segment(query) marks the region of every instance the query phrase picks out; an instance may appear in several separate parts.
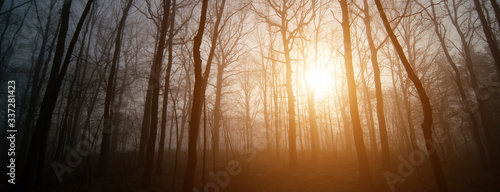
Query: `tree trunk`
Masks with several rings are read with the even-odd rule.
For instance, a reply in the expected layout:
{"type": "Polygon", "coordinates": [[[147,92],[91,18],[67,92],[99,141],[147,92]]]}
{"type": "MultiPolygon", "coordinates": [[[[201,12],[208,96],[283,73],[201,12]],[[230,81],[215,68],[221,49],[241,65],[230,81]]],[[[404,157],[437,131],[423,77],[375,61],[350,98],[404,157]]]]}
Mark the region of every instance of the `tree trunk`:
{"type": "MultiPolygon", "coordinates": [[[[436,34],[438,38],[442,49],[448,62],[452,68],[455,76],[454,80],[457,85],[457,88],[460,95],[461,100],[465,108],[468,103],[467,96],[466,96],[464,88],[462,84],[461,75],[459,70],[452,58],[449,52],[445,42],[445,33],[441,34],[440,26],[438,22],[436,17],[434,5],[431,5],[432,11],[432,20],[434,25],[434,29],[436,34]]],[[[465,109],[468,115],[471,122],[472,134],[481,159],[482,165],[484,168],[488,167],[487,159],[485,149],[480,136],[480,128],[476,117],[475,116],[473,111],[465,109]]]]}
{"type": "Polygon", "coordinates": [[[266,133],[266,140],[267,152],[269,153],[271,149],[270,132],[270,120],[268,116],[269,112],[268,111],[268,93],[267,74],[267,67],[265,64],[264,59],[262,59],[262,67],[263,83],[264,84],[262,89],[263,104],[264,122],[266,133]]]}
{"type": "Polygon", "coordinates": [[[114,99],[116,72],[117,71],[119,59],[122,40],[122,36],[129,10],[132,4],[132,0],[128,0],[128,1],[123,11],[122,16],[119,22],[116,34],[115,43],[115,48],[112,60],[112,62],[106,90],[106,97],[105,95],[103,122],[104,124],[103,137],[101,145],[101,150],[99,160],[98,170],[98,174],[100,175],[106,172],[107,167],[107,163],[110,149],[110,137],[112,132],[113,126],[113,120],[111,117],[111,103],[114,99]]]}
{"type": "Polygon", "coordinates": [[[365,183],[371,183],[372,181],[370,173],[370,168],[368,158],[366,152],[365,145],[363,139],[363,132],[361,126],[358,108],[356,89],[356,85],[353,67],[350,28],[349,11],[347,1],[345,0],[340,0],[340,4],[342,12],[342,25],[344,41],[344,54],[347,80],[348,84],[349,93],[350,113],[353,127],[354,139],[358,160],[359,168],[359,176],[360,182],[365,183]]]}
{"type": "Polygon", "coordinates": [[[378,159],[378,151],[376,135],[375,131],[373,115],[372,110],[371,99],[369,95],[369,91],[367,83],[365,76],[366,67],[366,63],[359,63],[362,65],[360,74],[361,78],[362,86],[365,98],[364,109],[365,117],[367,121],[367,125],[369,129],[370,147],[371,152],[373,159],[378,159]]]}
{"type": "MultiPolygon", "coordinates": [[[[39,99],[41,92],[42,88],[41,84],[44,80],[48,63],[50,59],[50,54],[49,55],[47,60],[45,59],[46,45],[49,37],[51,25],[51,21],[53,16],[52,11],[55,4],[55,0],[52,0],[49,8],[49,12],[43,35],[42,43],[40,47],[40,51],[36,60],[32,82],[29,105],[28,108],[26,118],[22,123],[24,124],[22,127],[24,131],[23,131],[20,149],[19,154],[21,165],[25,162],[30,142],[31,134],[37,111],[39,105],[39,99]]],[[[56,34],[54,34],[48,53],[51,53],[56,39],[56,34]]],[[[53,33],[57,33],[57,30],[53,33]]]]}
{"type": "Polygon", "coordinates": [[[500,23],[500,7],[497,1],[498,0],[490,0],[492,7],[494,11],[497,22],[498,23],[500,23]]]}
{"type": "Polygon", "coordinates": [[[150,128],[149,135],[148,144],[146,152],[146,161],[142,183],[142,187],[149,187],[151,184],[151,180],[154,161],[154,158],[158,120],[158,111],[160,86],[161,68],[163,58],[164,54],[165,44],[166,35],[168,30],[169,21],[170,0],[163,0],[163,16],[162,20],[158,45],[151,69],[150,78],[153,82],[154,87],[149,87],[152,88],[151,109],[150,128]]]}
{"type": "Polygon", "coordinates": [[[276,64],[273,60],[272,62],[273,84],[273,97],[274,107],[274,111],[275,119],[274,117],[275,123],[275,137],[276,151],[277,159],[279,159],[280,147],[280,142],[279,144],[280,138],[280,118],[279,113],[278,90],[277,79],[276,64]]]}
{"type": "Polygon", "coordinates": [[[144,164],[145,158],[146,144],[148,143],[149,133],[150,115],[151,117],[150,111],[151,113],[151,97],[152,91],[149,87],[152,87],[152,80],[148,80],[148,88],[146,94],[146,96],[144,106],[143,117],[141,127],[141,133],[139,145],[138,164],[141,168],[144,164]]]}
{"type": "Polygon", "coordinates": [[[221,108],[222,88],[223,80],[223,76],[225,65],[223,64],[218,64],[217,73],[216,87],[215,100],[213,111],[214,115],[213,128],[213,148],[214,152],[217,156],[219,152],[220,134],[220,121],[222,117],[221,108]]]}
{"type": "MultiPolygon", "coordinates": [[[[491,136],[490,131],[492,124],[491,119],[488,118],[488,114],[487,110],[486,101],[480,98],[479,95],[482,93],[479,93],[479,84],[477,81],[477,77],[475,72],[473,60],[471,55],[472,51],[466,36],[460,27],[459,23],[457,16],[452,14],[447,5],[447,10],[451,21],[455,28],[460,38],[462,46],[463,52],[463,56],[465,61],[466,67],[468,71],[470,84],[475,93],[475,98],[477,102],[478,106],[478,110],[481,120],[482,125],[485,135],[485,139],[486,143],[485,147],[486,151],[486,155],[493,169],[497,169],[499,167],[495,151],[495,147],[494,140],[491,136]]],[[[457,9],[455,4],[453,4],[454,12],[457,9]]]]}
{"type": "Polygon", "coordinates": [[[378,51],[374,43],[371,30],[371,19],[369,7],[367,0],[363,0],[364,2],[364,21],[366,28],[367,40],[369,45],[370,51],[370,57],[373,69],[376,94],[377,103],[376,106],[377,114],[381,144],[383,167],[386,170],[390,170],[390,164],[391,166],[390,157],[390,153],[388,141],[388,137],[386,124],[384,110],[384,106],[382,88],[380,74],[380,70],[377,53],[378,51]]]}
{"type": "MultiPolygon", "coordinates": [[[[168,58],[167,69],[165,78],[163,104],[161,123],[160,130],[161,128],[161,133],[159,145],[159,149],[157,161],[157,173],[158,175],[162,173],[163,157],[165,141],[167,114],[168,95],[170,92],[169,88],[170,80],[170,76],[173,60],[173,45],[174,31],[176,4],[176,0],[173,0],[171,9],[169,25],[170,28],[169,35],[167,42],[168,46],[168,58]]],[[[171,137],[172,130],[170,128],[170,139],[171,137]]],[[[169,150],[170,148],[170,140],[169,141],[169,150]]]]}
{"type": "MultiPolygon", "coordinates": [[[[311,88],[308,82],[305,83],[308,109],[308,113],[311,135],[311,153],[312,160],[317,160],[317,156],[319,149],[319,135],[317,122],[316,118],[315,99],[315,88],[311,88]]],[[[304,50],[305,48],[301,51],[304,58],[303,57],[304,63],[304,68],[305,68],[303,72],[304,79],[306,79],[306,72],[312,70],[316,71],[317,73],[317,62],[318,64],[317,57],[318,48],[317,43],[319,41],[315,41],[314,59],[315,59],[314,69],[310,69],[307,63],[305,62],[307,57],[304,50]]],[[[315,36],[317,40],[319,31],[320,30],[316,29],[315,36]]]]}
{"type": "MultiPolygon", "coordinates": [[[[497,43],[496,42],[494,35],[490,26],[487,21],[483,11],[479,0],[474,0],[475,8],[475,9],[478,14],[479,19],[481,23],[483,31],[487,41],[489,49],[490,49],[491,53],[498,71],[500,71],[500,50],[497,43]]],[[[498,16],[500,13],[498,13],[498,3],[495,10],[497,18],[498,20],[498,16]]],[[[490,129],[489,127],[485,127],[485,130],[490,129]]],[[[500,73],[497,73],[497,74],[500,79],[500,73]]],[[[491,1],[495,1],[497,0],[493,0],[491,1]]]]}
{"type": "Polygon", "coordinates": [[[380,0],[375,0],[376,5],[379,11],[380,16],[384,24],[384,26],[391,40],[410,79],[413,83],[419,95],[422,105],[424,115],[424,119],[422,124],[422,128],[424,136],[426,140],[426,146],[432,166],[437,184],[438,188],[438,191],[443,192],[448,191],[446,182],[440,163],[439,158],[436,152],[432,137],[432,110],[429,99],[425,90],[420,80],[413,70],[413,69],[408,61],[402,48],[395,34],[391,27],[380,0]]]}
{"type": "Polygon", "coordinates": [[[183,188],[183,192],[189,192],[193,190],[193,183],[196,166],[197,158],[196,146],[199,132],[200,119],[201,115],[202,105],[201,105],[204,98],[202,69],[202,62],[200,52],[200,47],[202,42],[203,34],[205,28],[207,11],[208,4],[208,0],[202,0],[202,5],[198,31],[194,38],[193,47],[193,56],[194,62],[195,80],[193,92],[193,101],[191,115],[191,120],[189,124],[188,156],[187,165],[184,181],[183,188]]]}
{"type": "MultiPolygon", "coordinates": [[[[295,168],[297,164],[296,145],[296,128],[295,115],[296,117],[295,108],[295,97],[293,91],[292,70],[290,54],[290,43],[287,34],[287,29],[283,27],[280,31],[281,32],[284,49],[285,60],[286,68],[286,88],[288,108],[288,116],[289,126],[288,137],[289,151],[290,165],[295,168]]],[[[282,16],[282,25],[285,25],[286,19],[288,19],[282,16]]]]}
{"type": "Polygon", "coordinates": [[[65,46],[65,42],[68,28],[69,18],[72,2],[70,1],[63,3],[63,8],[61,12],[61,24],[51,72],[44,97],[41,104],[40,113],[36,123],[33,136],[31,140],[28,157],[27,159],[30,160],[27,164],[23,174],[26,179],[26,185],[30,185],[34,180],[34,189],[39,190],[41,189],[43,177],[46,151],[48,137],[53,114],[63,79],[69,66],[72,53],[78,39],[81,29],[92,4],[95,0],[89,0],[86,5],[79,20],[76,28],[67,50],[64,60],[61,67],[65,46]]]}

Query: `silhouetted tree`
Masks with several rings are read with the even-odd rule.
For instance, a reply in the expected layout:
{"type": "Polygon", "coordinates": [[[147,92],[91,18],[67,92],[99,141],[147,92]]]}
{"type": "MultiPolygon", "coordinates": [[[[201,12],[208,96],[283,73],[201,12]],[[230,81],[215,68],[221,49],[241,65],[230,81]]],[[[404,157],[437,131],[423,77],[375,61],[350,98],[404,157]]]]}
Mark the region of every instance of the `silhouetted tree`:
{"type": "Polygon", "coordinates": [[[164,55],[164,51],[166,42],[166,37],[168,30],[169,22],[170,0],[163,0],[162,3],[163,7],[163,11],[160,30],[159,35],[158,45],[157,45],[149,78],[150,81],[152,81],[152,87],[147,87],[152,89],[151,100],[150,127],[148,143],[146,153],[146,159],[144,173],[142,181],[142,186],[147,187],[151,186],[151,180],[154,161],[154,157],[156,141],[156,135],[158,127],[158,119],[159,97],[160,87],[161,67],[164,55]]]}
{"type": "MultiPolygon", "coordinates": [[[[193,47],[193,53],[195,77],[195,82],[193,92],[193,102],[191,112],[191,119],[189,127],[188,154],[187,166],[185,175],[184,179],[183,190],[185,192],[189,192],[193,190],[193,182],[197,159],[196,148],[197,141],[199,132],[200,120],[202,108],[202,104],[204,99],[204,92],[202,70],[202,62],[200,52],[200,48],[202,41],[204,31],[206,22],[207,9],[208,5],[208,0],[203,0],[202,3],[201,12],[198,30],[197,34],[194,38],[193,47]]],[[[208,75],[208,73],[204,75],[208,75]]]]}
{"type": "Polygon", "coordinates": [[[293,91],[292,70],[292,64],[291,51],[293,48],[294,39],[296,39],[299,31],[311,22],[315,15],[315,0],[283,0],[281,3],[274,0],[270,0],[265,2],[267,6],[270,6],[278,20],[277,22],[270,16],[258,11],[255,11],[262,20],[270,25],[279,29],[283,46],[283,54],[285,58],[286,74],[286,86],[288,109],[288,125],[289,123],[288,137],[290,165],[294,168],[297,164],[296,145],[296,125],[295,96],[293,91]],[[291,23],[294,19],[296,23],[291,23]]]}
{"type": "Polygon", "coordinates": [[[113,125],[113,120],[111,116],[111,110],[110,105],[115,96],[116,73],[118,66],[118,59],[119,59],[122,42],[122,36],[128,14],[133,1],[132,0],[128,0],[123,11],[122,16],[118,24],[115,40],[115,49],[113,55],[106,91],[106,96],[105,96],[103,121],[105,129],[103,132],[103,137],[99,161],[99,166],[98,170],[100,174],[104,173],[107,167],[107,163],[110,149],[110,142],[113,125]]]}
{"type": "Polygon", "coordinates": [[[375,0],[376,5],[385,28],[392,42],[407,73],[409,78],[413,83],[417,91],[421,101],[424,115],[424,119],[422,124],[422,128],[426,142],[426,146],[432,166],[436,181],[438,186],[438,190],[442,192],[448,191],[447,185],[444,176],[440,163],[439,158],[436,152],[432,137],[432,109],[426,92],[422,85],[421,81],[415,73],[412,67],[408,61],[402,48],[396,36],[393,31],[380,1],[381,0],[375,0]]]}
{"type": "Polygon", "coordinates": [[[350,27],[349,10],[348,5],[346,0],[339,1],[341,7],[342,13],[342,25],[344,41],[344,53],[346,72],[348,86],[349,92],[349,100],[350,112],[354,137],[355,146],[358,159],[359,171],[359,178],[361,182],[366,183],[371,183],[372,179],[370,173],[370,168],[364,144],[363,138],[363,134],[359,115],[357,99],[356,88],[352,58],[352,51],[351,40],[350,27]]]}
{"type": "Polygon", "coordinates": [[[66,37],[69,26],[69,17],[72,1],[68,0],[63,3],[63,8],[61,12],[61,23],[57,43],[56,50],[45,94],[42,101],[40,111],[31,140],[28,157],[28,161],[24,171],[23,176],[27,179],[25,183],[27,185],[33,184],[34,189],[41,190],[45,164],[45,160],[49,130],[60,89],[72,57],[72,53],[78,39],[80,32],[94,0],[89,0],[86,5],[81,15],[74,33],[66,52],[64,60],[62,60],[64,55],[66,37]]]}

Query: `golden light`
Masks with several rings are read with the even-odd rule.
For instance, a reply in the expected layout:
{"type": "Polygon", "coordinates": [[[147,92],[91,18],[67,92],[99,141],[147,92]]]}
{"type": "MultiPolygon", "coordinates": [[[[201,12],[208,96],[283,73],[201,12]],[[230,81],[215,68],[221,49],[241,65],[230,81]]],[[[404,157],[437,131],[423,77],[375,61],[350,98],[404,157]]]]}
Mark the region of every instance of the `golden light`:
{"type": "Polygon", "coordinates": [[[333,79],[330,79],[327,73],[327,71],[323,70],[322,71],[318,70],[319,71],[313,70],[311,70],[307,73],[306,82],[311,89],[312,90],[314,90],[316,95],[318,96],[322,95],[326,95],[331,87],[328,87],[333,84],[330,81],[333,79]]]}

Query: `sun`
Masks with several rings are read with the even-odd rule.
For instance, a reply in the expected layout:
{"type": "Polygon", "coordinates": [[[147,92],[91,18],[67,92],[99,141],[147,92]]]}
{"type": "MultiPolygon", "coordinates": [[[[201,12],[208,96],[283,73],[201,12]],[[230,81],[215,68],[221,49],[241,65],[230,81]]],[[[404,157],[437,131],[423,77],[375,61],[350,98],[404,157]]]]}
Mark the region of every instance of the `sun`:
{"type": "Polygon", "coordinates": [[[307,73],[306,82],[311,89],[315,91],[315,94],[319,96],[327,94],[330,85],[331,85],[330,81],[331,81],[326,71],[315,70],[311,70],[307,73]]]}

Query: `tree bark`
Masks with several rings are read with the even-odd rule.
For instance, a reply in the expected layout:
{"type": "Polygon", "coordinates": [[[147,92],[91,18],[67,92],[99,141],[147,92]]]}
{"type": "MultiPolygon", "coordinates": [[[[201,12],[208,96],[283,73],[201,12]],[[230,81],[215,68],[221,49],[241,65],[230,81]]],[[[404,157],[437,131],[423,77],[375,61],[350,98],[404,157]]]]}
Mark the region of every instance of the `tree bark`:
{"type": "MultiPolygon", "coordinates": [[[[488,46],[490,50],[496,66],[497,67],[497,71],[500,71],[500,50],[497,43],[496,42],[495,38],[490,26],[487,21],[483,11],[479,0],[474,0],[475,9],[478,14],[479,19],[481,23],[483,31],[487,41],[488,46]]],[[[500,13],[496,13],[497,9],[495,9],[495,10],[497,17],[500,13]]],[[[497,73],[497,74],[500,79],[500,73],[497,73]]],[[[485,127],[485,130],[490,128],[485,127]]],[[[498,9],[498,4],[496,6],[498,9]]],[[[491,0],[494,1],[496,0],[491,0]]]]}
{"type": "MultiPolygon", "coordinates": [[[[160,125],[161,132],[159,145],[159,149],[157,161],[157,173],[158,175],[162,173],[163,157],[165,141],[166,127],[167,118],[168,96],[170,92],[169,88],[170,80],[170,75],[172,67],[173,59],[173,44],[174,32],[175,16],[176,0],[173,0],[170,14],[169,35],[167,42],[168,46],[168,56],[167,67],[164,85],[165,86],[163,96],[163,106],[161,120],[161,127],[160,125]]],[[[169,146],[170,149],[170,143],[169,146]]],[[[171,133],[171,129],[170,132],[171,133]]]]}
{"type": "Polygon", "coordinates": [[[193,56],[194,62],[195,80],[193,92],[193,101],[191,115],[191,120],[189,124],[188,156],[187,165],[184,181],[183,188],[183,192],[189,192],[193,190],[193,182],[197,159],[196,147],[199,131],[200,120],[202,108],[202,102],[204,98],[203,89],[202,63],[200,51],[200,47],[202,42],[203,34],[205,28],[207,11],[208,4],[208,0],[202,0],[202,5],[198,31],[194,38],[193,47],[193,56]]]}
{"type": "Polygon", "coordinates": [[[369,45],[370,53],[370,57],[373,69],[377,103],[376,106],[377,114],[381,144],[383,167],[386,170],[390,170],[390,164],[391,166],[390,157],[390,153],[388,141],[388,137],[386,124],[384,110],[384,104],[383,97],[381,80],[380,75],[380,70],[377,53],[378,51],[374,43],[372,35],[371,24],[371,19],[369,7],[367,0],[363,0],[364,4],[364,21],[366,28],[367,40],[369,45]]]}
{"type": "Polygon", "coordinates": [[[114,98],[116,73],[118,66],[122,40],[122,36],[129,10],[132,4],[132,0],[128,0],[128,1],[123,11],[122,16],[119,22],[116,34],[115,43],[115,48],[112,60],[112,62],[106,90],[106,93],[104,105],[103,123],[104,123],[103,137],[101,145],[101,150],[99,159],[98,170],[98,174],[101,175],[106,172],[107,167],[107,163],[110,149],[110,139],[113,127],[113,120],[111,117],[111,103],[114,98]]]}
{"type": "Polygon", "coordinates": [[[52,67],[48,83],[44,97],[41,104],[40,113],[36,123],[33,136],[31,139],[30,147],[28,157],[29,162],[28,162],[23,174],[26,179],[26,185],[30,185],[34,181],[33,187],[37,190],[41,189],[43,177],[46,151],[48,137],[53,114],[57,100],[58,95],[65,75],[69,65],[73,50],[78,39],[81,29],[92,4],[95,0],[89,0],[86,5],[79,20],[76,28],[67,50],[64,60],[61,67],[65,46],[65,42],[67,33],[72,1],[70,0],[62,4],[63,8],[61,12],[61,25],[52,67]]]}
{"type": "Polygon", "coordinates": [[[215,100],[213,112],[214,113],[213,134],[213,150],[214,150],[216,155],[217,155],[219,151],[220,135],[220,120],[222,115],[221,110],[222,87],[223,81],[224,66],[218,64],[217,73],[215,100]]]}
{"type": "MultiPolygon", "coordinates": [[[[319,137],[318,126],[316,118],[315,99],[315,88],[311,88],[308,82],[305,83],[307,102],[308,114],[308,118],[310,126],[311,132],[311,154],[312,160],[317,160],[318,153],[320,144],[319,143],[319,137]]],[[[306,72],[312,70],[317,72],[318,56],[317,57],[318,50],[318,46],[319,26],[315,30],[315,39],[316,39],[314,47],[314,58],[315,62],[314,65],[314,69],[309,68],[308,64],[306,63],[306,59],[307,55],[305,53],[305,48],[301,50],[303,57],[304,63],[304,68],[303,75],[306,80],[306,72]]]]}
{"type": "Polygon", "coordinates": [[[170,0],[163,0],[163,15],[160,32],[159,40],[156,52],[151,69],[150,78],[153,82],[154,87],[152,87],[151,108],[150,128],[149,135],[148,144],[146,152],[146,161],[142,183],[142,187],[149,187],[151,184],[152,173],[154,161],[154,155],[155,149],[158,120],[158,111],[160,86],[161,68],[163,58],[164,54],[166,35],[168,30],[169,21],[170,0]]]}
{"type": "MultiPolygon", "coordinates": [[[[50,58],[50,54],[49,55],[47,61],[45,58],[46,47],[50,32],[52,16],[52,11],[55,4],[55,0],[52,0],[49,8],[49,12],[43,35],[42,43],[40,47],[40,51],[36,60],[32,82],[29,105],[28,108],[26,118],[23,123],[24,125],[22,126],[24,130],[22,136],[21,145],[19,154],[21,165],[23,163],[27,155],[28,150],[30,142],[31,134],[31,130],[34,126],[33,123],[35,119],[38,107],[40,94],[42,89],[41,83],[43,82],[45,76],[48,63],[50,58]],[[42,67],[44,68],[42,71],[42,67]]],[[[50,45],[49,53],[51,54],[54,43],[54,41],[58,38],[54,37],[50,45]]],[[[54,32],[57,33],[57,30],[54,32]]]]}
{"type": "MultiPolygon", "coordinates": [[[[498,166],[497,156],[495,152],[495,144],[494,140],[491,136],[490,131],[492,124],[491,120],[488,116],[487,108],[485,99],[480,99],[479,87],[478,79],[475,71],[471,53],[472,53],[470,44],[467,40],[466,34],[461,30],[459,22],[456,13],[457,6],[453,1],[453,7],[455,14],[447,7],[448,14],[452,23],[456,30],[461,40],[463,56],[465,61],[466,67],[468,71],[470,84],[476,96],[475,96],[478,106],[478,110],[480,118],[485,135],[485,139],[486,143],[485,147],[486,151],[486,155],[493,169],[498,169],[499,165],[498,166]]],[[[472,110],[471,108],[467,110],[472,110]]]]}
{"type": "Polygon", "coordinates": [[[494,11],[497,22],[498,23],[500,23],[500,7],[497,1],[498,0],[490,0],[490,2],[494,11]]]}
{"type": "Polygon", "coordinates": [[[381,4],[380,0],[375,0],[376,5],[379,11],[380,16],[384,24],[384,26],[391,40],[410,79],[413,83],[417,91],[420,98],[424,115],[424,119],[422,124],[422,128],[424,136],[426,140],[426,146],[429,156],[438,188],[438,191],[443,192],[448,191],[446,182],[440,163],[439,158],[436,152],[432,137],[432,110],[429,99],[425,90],[420,80],[416,74],[408,61],[402,48],[395,34],[390,25],[389,21],[381,4]]]}
{"type": "Polygon", "coordinates": [[[356,89],[356,85],[353,67],[350,28],[349,11],[347,1],[345,0],[339,0],[342,12],[342,25],[344,41],[344,54],[347,80],[349,92],[350,113],[353,127],[354,139],[358,160],[359,170],[359,178],[360,182],[365,183],[371,183],[372,181],[370,173],[370,168],[368,158],[366,152],[365,145],[363,139],[363,132],[361,126],[358,108],[356,89]]]}
{"type": "Polygon", "coordinates": [[[440,28],[440,24],[438,23],[435,11],[434,5],[431,5],[432,13],[432,19],[434,26],[434,30],[439,40],[442,49],[449,64],[452,68],[455,76],[454,80],[457,85],[458,92],[459,92],[462,103],[464,104],[465,110],[468,115],[471,122],[472,134],[481,159],[482,165],[485,169],[488,165],[485,149],[480,136],[480,128],[476,117],[473,111],[467,109],[468,102],[462,82],[460,72],[458,68],[452,58],[449,52],[445,42],[445,34],[441,32],[440,28]]]}

